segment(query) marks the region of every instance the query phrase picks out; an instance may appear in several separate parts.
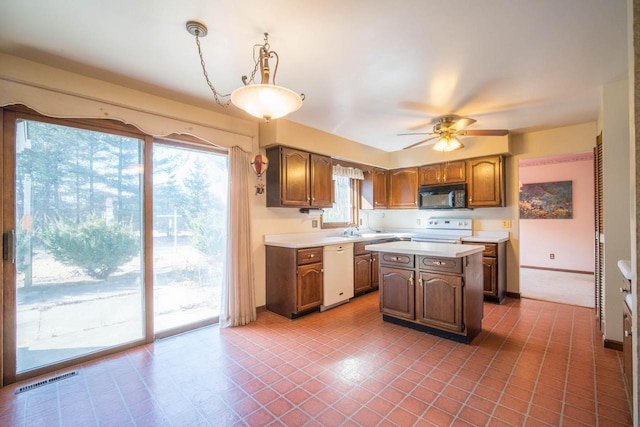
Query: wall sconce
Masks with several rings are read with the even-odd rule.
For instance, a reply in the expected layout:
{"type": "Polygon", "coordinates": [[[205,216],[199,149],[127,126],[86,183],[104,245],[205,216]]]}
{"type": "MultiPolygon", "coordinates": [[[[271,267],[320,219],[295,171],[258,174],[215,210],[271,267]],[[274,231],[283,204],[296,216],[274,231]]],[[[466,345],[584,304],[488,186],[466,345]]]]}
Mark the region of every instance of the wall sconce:
{"type": "Polygon", "coordinates": [[[250,163],[256,175],[259,179],[259,183],[255,186],[256,190],[256,194],[264,194],[264,184],[262,181],[262,176],[266,171],[268,167],[269,162],[267,157],[263,155],[257,154],[250,163]]]}

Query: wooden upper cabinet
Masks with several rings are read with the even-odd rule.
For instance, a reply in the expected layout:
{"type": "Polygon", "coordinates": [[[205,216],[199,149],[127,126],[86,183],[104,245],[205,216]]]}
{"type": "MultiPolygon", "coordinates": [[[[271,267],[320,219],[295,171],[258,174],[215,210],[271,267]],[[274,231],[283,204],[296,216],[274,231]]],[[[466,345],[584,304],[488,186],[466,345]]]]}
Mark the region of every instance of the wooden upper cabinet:
{"type": "Polygon", "coordinates": [[[371,172],[365,172],[365,178],[361,184],[361,209],[378,209],[387,208],[387,170],[378,168],[373,168],[371,172]]]}
{"type": "Polygon", "coordinates": [[[449,162],[445,163],[420,166],[419,170],[419,185],[436,185],[454,183],[464,183],[466,179],[466,163],[463,159],[462,161],[449,162]]]}
{"type": "Polygon", "coordinates": [[[303,151],[279,146],[267,148],[267,156],[270,163],[266,173],[267,177],[267,207],[328,207],[332,205],[331,199],[332,179],[332,165],[330,157],[313,154],[303,151]]]}
{"type": "Polygon", "coordinates": [[[478,158],[467,160],[467,185],[468,207],[498,207],[505,206],[504,185],[504,164],[502,156],[492,156],[490,157],[478,158]]]}
{"type": "Polygon", "coordinates": [[[310,154],[311,176],[311,205],[315,207],[331,207],[333,202],[332,198],[333,174],[332,160],[330,157],[314,154],[310,154]]]}
{"type": "Polygon", "coordinates": [[[410,168],[397,169],[389,171],[389,185],[388,208],[395,209],[409,209],[418,207],[418,167],[412,167],[410,168]]]}
{"type": "Polygon", "coordinates": [[[429,165],[424,165],[419,168],[419,186],[432,185],[436,185],[440,184],[440,179],[441,169],[440,164],[433,164],[429,165]]]}

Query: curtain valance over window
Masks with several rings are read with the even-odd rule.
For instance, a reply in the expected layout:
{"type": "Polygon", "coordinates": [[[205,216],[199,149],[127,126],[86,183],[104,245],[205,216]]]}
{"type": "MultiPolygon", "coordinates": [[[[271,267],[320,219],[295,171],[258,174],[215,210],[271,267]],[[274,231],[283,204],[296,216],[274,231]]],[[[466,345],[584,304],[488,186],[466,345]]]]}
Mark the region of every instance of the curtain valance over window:
{"type": "Polygon", "coordinates": [[[339,165],[333,165],[333,176],[340,176],[358,180],[364,180],[364,174],[362,170],[357,168],[351,167],[346,167],[339,165]]]}

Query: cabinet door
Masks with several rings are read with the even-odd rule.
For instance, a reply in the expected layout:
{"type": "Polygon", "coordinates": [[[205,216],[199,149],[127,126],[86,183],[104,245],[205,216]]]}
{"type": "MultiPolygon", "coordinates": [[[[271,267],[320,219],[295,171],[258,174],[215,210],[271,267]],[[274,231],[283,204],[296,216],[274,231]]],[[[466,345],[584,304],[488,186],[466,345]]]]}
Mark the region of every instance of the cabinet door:
{"type": "Polygon", "coordinates": [[[332,207],[332,191],[333,183],[332,162],[330,157],[323,156],[315,154],[310,154],[311,168],[311,206],[318,207],[332,207]]]}
{"type": "Polygon", "coordinates": [[[504,206],[503,181],[503,164],[501,155],[491,157],[472,159],[467,161],[467,180],[468,202],[468,207],[495,207],[504,206]]]}
{"type": "Polygon", "coordinates": [[[464,329],[463,317],[462,290],[462,278],[458,276],[453,276],[423,272],[419,272],[417,295],[417,320],[421,323],[431,326],[456,332],[462,332],[464,329]]]}
{"type": "Polygon", "coordinates": [[[388,206],[387,199],[387,171],[383,169],[374,168],[372,173],[373,185],[373,205],[374,209],[386,208],[388,206]]]}
{"type": "Polygon", "coordinates": [[[633,353],[632,338],[632,322],[631,313],[624,301],[623,304],[623,329],[624,333],[623,340],[623,370],[626,381],[626,385],[629,391],[632,392],[633,378],[633,353]]]}
{"type": "Polygon", "coordinates": [[[484,294],[490,296],[497,297],[497,260],[494,258],[483,257],[483,284],[484,294]]]}
{"type": "Polygon", "coordinates": [[[354,258],[354,293],[358,294],[366,291],[371,290],[371,254],[364,254],[362,255],[356,255],[354,258]]]}
{"type": "Polygon", "coordinates": [[[402,269],[386,267],[382,267],[380,271],[380,306],[382,313],[406,319],[413,320],[415,317],[415,301],[414,278],[414,271],[402,269]]]}
{"type": "Polygon", "coordinates": [[[389,203],[388,208],[397,209],[417,208],[418,186],[418,170],[417,166],[412,168],[406,168],[389,171],[389,203]]]}
{"type": "Polygon", "coordinates": [[[431,165],[424,165],[419,168],[419,185],[436,185],[441,183],[441,174],[442,172],[440,164],[433,164],[431,165]]]}
{"type": "Polygon", "coordinates": [[[372,252],[371,255],[371,283],[372,289],[378,289],[379,285],[379,253],[377,252],[372,252]]]}
{"type": "Polygon", "coordinates": [[[323,278],[322,263],[316,263],[299,266],[297,274],[297,312],[299,312],[320,306],[322,303],[323,294],[322,289],[323,278]]]}
{"type": "Polygon", "coordinates": [[[297,206],[308,207],[310,203],[310,174],[309,153],[303,151],[295,150],[283,147],[281,153],[281,204],[284,206],[297,206]]]}
{"type": "Polygon", "coordinates": [[[461,183],[465,182],[466,178],[466,161],[457,161],[445,163],[441,165],[442,169],[442,183],[461,183]]]}

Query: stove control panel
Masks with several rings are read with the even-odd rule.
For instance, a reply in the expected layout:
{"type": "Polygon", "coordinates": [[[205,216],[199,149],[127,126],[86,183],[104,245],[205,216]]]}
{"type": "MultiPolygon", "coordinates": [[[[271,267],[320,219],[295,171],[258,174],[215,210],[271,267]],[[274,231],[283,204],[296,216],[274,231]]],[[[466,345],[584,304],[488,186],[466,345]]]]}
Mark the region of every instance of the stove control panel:
{"type": "Polygon", "coordinates": [[[427,220],[427,229],[437,229],[460,230],[472,230],[472,226],[473,220],[468,218],[431,218],[427,220]]]}

